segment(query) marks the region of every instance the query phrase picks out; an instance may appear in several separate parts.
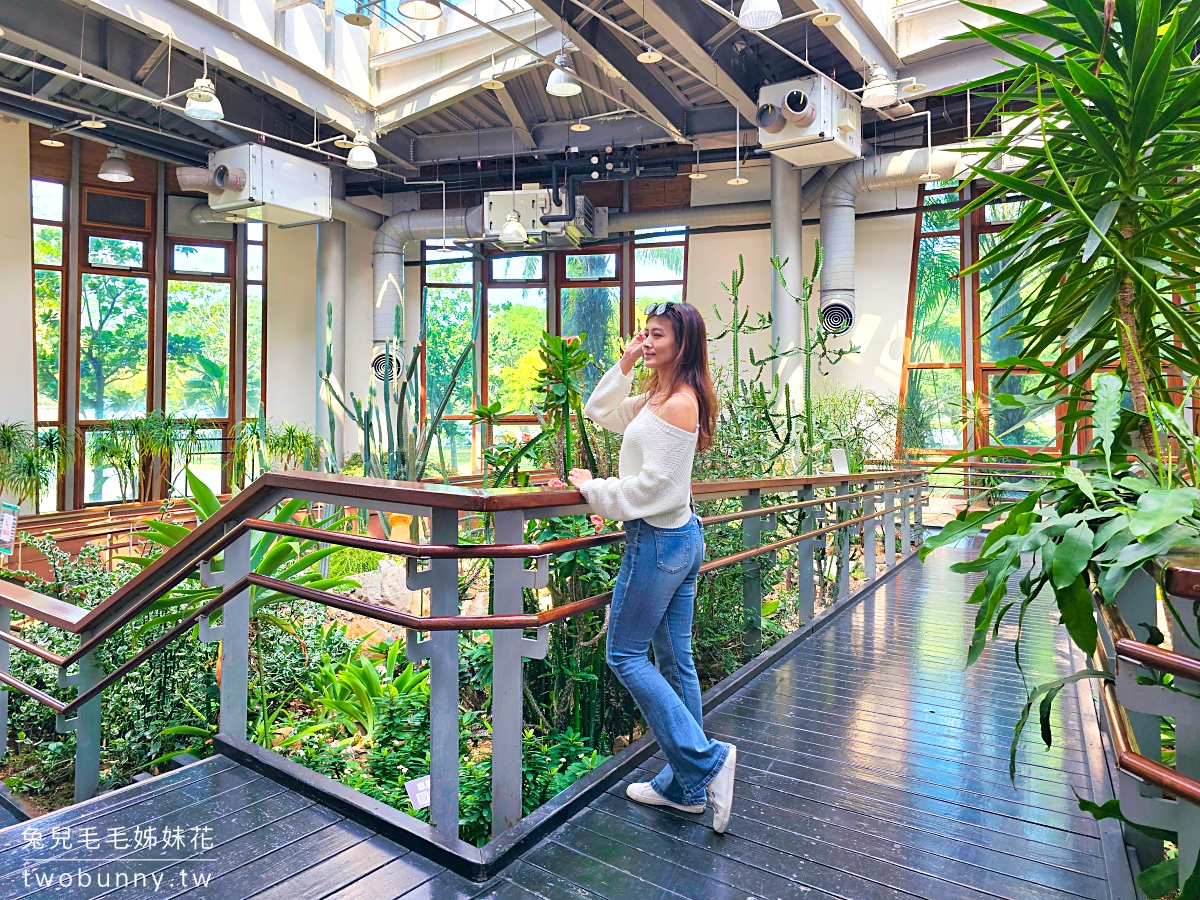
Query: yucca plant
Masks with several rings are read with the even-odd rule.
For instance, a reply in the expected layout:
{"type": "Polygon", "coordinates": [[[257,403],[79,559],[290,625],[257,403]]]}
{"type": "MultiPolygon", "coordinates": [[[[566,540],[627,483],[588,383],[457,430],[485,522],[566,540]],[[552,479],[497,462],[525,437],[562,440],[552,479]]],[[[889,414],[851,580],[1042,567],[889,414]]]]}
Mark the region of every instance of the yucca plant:
{"type": "Polygon", "coordinates": [[[1139,434],[1147,451],[1156,445],[1149,414],[1151,397],[1168,402],[1167,373],[1200,374],[1200,325],[1194,303],[1200,268],[1200,206],[1194,199],[1200,180],[1200,70],[1194,55],[1200,32],[1200,0],[1049,0],[1047,8],[1029,15],[964,0],[964,5],[1001,20],[992,27],[969,26],[964,38],[983,39],[1017,62],[972,87],[1007,83],[991,115],[1000,118],[1001,137],[985,147],[977,172],[995,185],[965,206],[964,214],[1013,194],[1027,200],[1020,215],[989,252],[964,272],[994,271],[989,290],[993,297],[1010,297],[1031,270],[1046,275],[995,327],[1023,340],[1022,357],[1002,364],[1056,372],[1078,357],[1073,386],[1063,391],[1048,389],[1040,397],[998,397],[999,402],[1024,403],[1032,416],[1059,403],[1068,403],[1063,440],[1068,446],[1082,418],[1080,404],[1090,376],[1114,365],[1123,374],[1140,421],[1139,434]],[[1026,40],[1031,34],[1051,42],[1044,50],[1026,40]],[[1004,158],[1015,162],[1016,168],[996,172],[1004,158]]]}

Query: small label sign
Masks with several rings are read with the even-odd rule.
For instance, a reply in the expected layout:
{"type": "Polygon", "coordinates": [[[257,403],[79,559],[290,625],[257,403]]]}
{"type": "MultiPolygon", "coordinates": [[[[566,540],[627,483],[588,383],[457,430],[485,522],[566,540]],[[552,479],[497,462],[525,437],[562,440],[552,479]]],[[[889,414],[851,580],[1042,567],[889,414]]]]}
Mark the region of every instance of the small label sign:
{"type": "Polygon", "coordinates": [[[0,503],[0,553],[11,556],[14,550],[17,528],[19,507],[9,503],[0,503]]]}
{"type": "Polygon", "coordinates": [[[405,788],[412,806],[416,810],[424,809],[430,807],[430,775],[420,777],[405,782],[405,788]]]}

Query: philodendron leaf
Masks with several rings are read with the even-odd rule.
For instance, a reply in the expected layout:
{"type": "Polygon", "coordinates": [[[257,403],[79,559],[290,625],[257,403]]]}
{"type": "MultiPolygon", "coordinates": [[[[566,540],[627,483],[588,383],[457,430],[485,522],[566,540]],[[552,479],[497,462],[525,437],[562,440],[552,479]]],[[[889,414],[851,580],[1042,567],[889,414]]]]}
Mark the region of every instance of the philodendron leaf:
{"type": "Polygon", "coordinates": [[[1093,505],[1097,506],[1096,496],[1092,485],[1086,473],[1074,466],[1064,466],[1062,473],[1063,477],[1075,484],[1088,498],[1093,505]]]}
{"type": "Polygon", "coordinates": [[[1168,489],[1157,488],[1148,491],[1139,497],[1136,509],[1129,514],[1129,528],[1131,533],[1140,540],[1154,534],[1193,512],[1195,503],[1200,497],[1200,491],[1194,488],[1184,488],[1168,489]]]}
{"type": "Polygon", "coordinates": [[[1092,547],[1093,533],[1086,523],[1082,522],[1065,533],[1053,556],[1052,580],[1055,589],[1066,589],[1085,571],[1092,555],[1092,547]]]}
{"type": "Polygon", "coordinates": [[[1089,656],[1095,653],[1098,633],[1094,616],[1092,595],[1085,578],[1081,575],[1064,589],[1054,585],[1055,598],[1061,614],[1061,620],[1075,644],[1089,656]]]}
{"type": "Polygon", "coordinates": [[[1092,414],[1093,421],[1108,467],[1111,473],[1111,453],[1120,417],[1122,382],[1116,375],[1103,374],[1096,377],[1093,390],[1094,400],[1092,414]]]}
{"type": "Polygon", "coordinates": [[[1149,900],[1159,900],[1179,888],[1179,861],[1177,856],[1162,861],[1139,872],[1136,879],[1139,888],[1149,900]]]}

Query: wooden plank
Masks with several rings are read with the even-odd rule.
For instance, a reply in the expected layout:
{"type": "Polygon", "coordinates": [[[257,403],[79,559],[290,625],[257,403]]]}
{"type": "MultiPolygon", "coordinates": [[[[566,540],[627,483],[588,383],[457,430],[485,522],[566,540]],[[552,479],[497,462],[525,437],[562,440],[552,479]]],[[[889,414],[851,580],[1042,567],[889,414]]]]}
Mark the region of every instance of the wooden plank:
{"type": "Polygon", "coordinates": [[[306,836],[275,849],[265,848],[238,867],[214,879],[204,889],[194,889],[178,897],[190,900],[208,900],[217,896],[222,900],[243,900],[257,895],[259,891],[277,884],[369,839],[373,834],[362,826],[345,819],[339,820],[306,836]]]}
{"type": "Polygon", "coordinates": [[[628,897],[643,900],[662,900],[683,897],[693,900],[694,896],[684,884],[685,872],[677,867],[659,865],[657,861],[644,856],[639,862],[647,880],[632,873],[619,860],[600,860],[582,853],[559,841],[560,830],[523,856],[524,860],[609,900],[623,900],[628,897]],[[665,876],[681,893],[661,887],[661,876],[665,876]],[[644,871],[647,863],[662,871],[659,879],[653,879],[654,873],[644,871]]]}
{"type": "Polygon", "coordinates": [[[548,898],[561,898],[561,900],[593,900],[600,896],[560,876],[541,868],[522,861],[518,862],[504,871],[503,876],[506,880],[539,897],[548,898]]]}
{"type": "Polygon", "coordinates": [[[251,895],[262,900],[296,900],[300,898],[316,900],[327,897],[344,887],[380,868],[406,853],[406,849],[379,835],[373,836],[272,886],[251,895]]]}
{"type": "Polygon", "coordinates": [[[471,881],[453,872],[447,870],[402,895],[405,900],[475,900],[475,898],[487,897],[492,889],[502,881],[500,877],[493,877],[483,884],[471,881]]]}
{"type": "Polygon", "coordinates": [[[410,853],[401,858],[396,859],[329,896],[329,900],[396,900],[446,870],[442,867],[415,854],[410,853]]]}

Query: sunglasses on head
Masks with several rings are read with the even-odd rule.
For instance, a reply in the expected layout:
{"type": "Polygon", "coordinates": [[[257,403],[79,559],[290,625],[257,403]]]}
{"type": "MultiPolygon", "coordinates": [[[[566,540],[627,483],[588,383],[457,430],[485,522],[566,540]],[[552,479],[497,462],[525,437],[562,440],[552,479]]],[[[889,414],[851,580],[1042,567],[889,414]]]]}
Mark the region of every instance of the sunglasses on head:
{"type": "Polygon", "coordinates": [[[670,308],[680,304],[681,301],[667,301],[655,304],[647,308],[645,313],[646,317],[661,315],[665,314],[670,308]]]}

